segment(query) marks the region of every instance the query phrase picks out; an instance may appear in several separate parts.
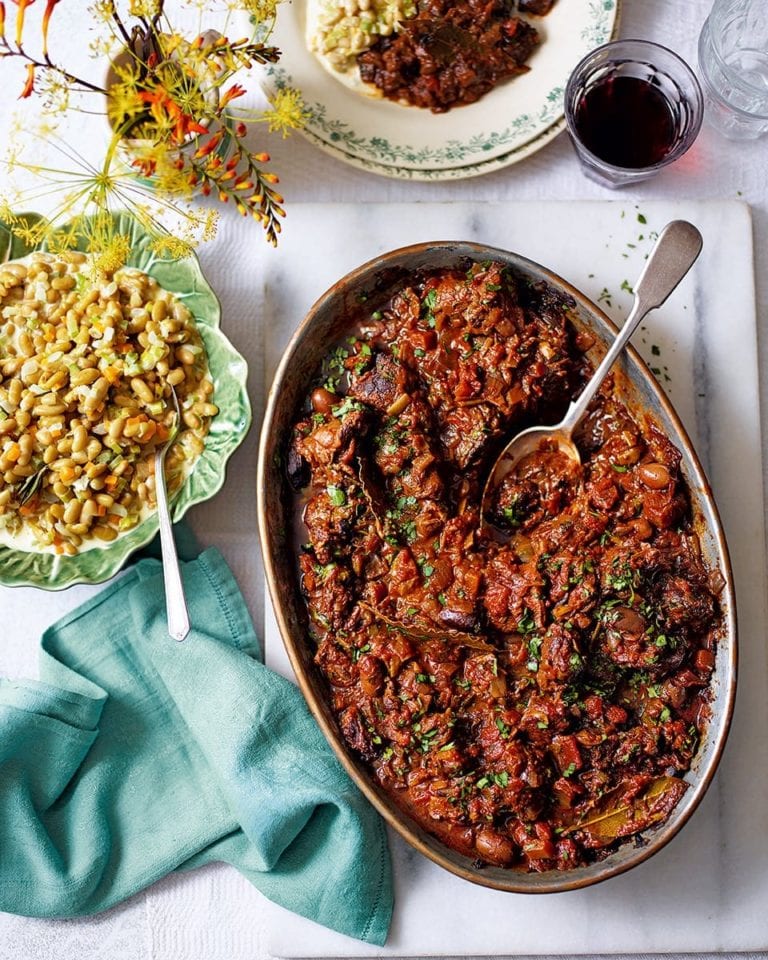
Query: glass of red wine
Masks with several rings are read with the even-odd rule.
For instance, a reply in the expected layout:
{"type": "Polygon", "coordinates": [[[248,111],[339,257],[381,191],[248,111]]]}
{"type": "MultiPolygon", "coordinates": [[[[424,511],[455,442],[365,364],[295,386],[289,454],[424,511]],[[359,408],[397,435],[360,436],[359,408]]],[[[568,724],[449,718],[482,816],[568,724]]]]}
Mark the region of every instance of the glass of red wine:
{"type": "Polygon", "coordinates": [[[693,143],[700,129],[703,115],[703,96],[698,80],[688,65],[676,54],[663,46],[643,40],[622,40],[606,44],[589,53],[576,67],[569,80],[565,95],[565,114],[569,132],[585,174],[602,185],[614,188],[648,179],[683,155],[693,143]]]}

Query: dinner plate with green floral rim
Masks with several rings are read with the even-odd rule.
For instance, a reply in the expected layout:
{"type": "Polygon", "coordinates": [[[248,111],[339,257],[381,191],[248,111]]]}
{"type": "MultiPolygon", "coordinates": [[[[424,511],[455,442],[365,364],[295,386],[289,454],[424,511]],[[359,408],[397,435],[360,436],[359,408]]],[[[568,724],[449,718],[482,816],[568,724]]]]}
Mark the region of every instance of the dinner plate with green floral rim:
{"type": "MultiPolygon", "coordinates": [[[[221,312],[219,302],[203,274],[198,259],[193,255],[181,260],[163,259],[150,250],[150,238],[136,220],[125,212],[114,216],[118,232],[129,237],[131,252],[127,265],[140,269],[154,277],[161,286],[175,294],[191,310],[204,343],[215,390],[213,398],[220,410],[212,422],[203,453],[175,496],[171,508],[174,521],[178,521],[191,506],[214,496],[224,483],[227,460],[245,437],[251,422],[251,409],[246,390],[247,364],[220,330],[221,312]]],[[[121,535],[113,542],[84,551],[72,557],[32,552],[0,546],[0,583],[9,586],[35,586],[50,590],[59,590],[77,583],[98,583],[110,578],[122,567],[130,555],[150,541],[158,530],[157,514],[153,513],[134,529],[121,535]]],[[[27,245],[11,233],[6,224],[0,221],[0,264],[26,256],[39,247],[27,245]]],[[[41,219],[39,214],[19,214],[33,224],[41,219]]]]}
{"type": "Polygon", "coordinates": [[[370,97],[349,88],[332,75],[306,47],[305,24],[308,3],[318,0],[292,0],[281,6],[271,41],[282,50],[282,62],[262,69],[262,83],[268,95],[289,87],[301,91],[308,115],[302,133],[312,142],[344,162],[386,176],[415,180],[443,180],[477,176],[520,161],[545,145],[564,128],[563,93],[569,74],[587,52],[615,37],[618,27],[620,0],[558,0],[547,18],[531,18],[542,36],[542,42],[529,61],[530,71],[501,84],[476,103],[439,114],[370,97]]]}

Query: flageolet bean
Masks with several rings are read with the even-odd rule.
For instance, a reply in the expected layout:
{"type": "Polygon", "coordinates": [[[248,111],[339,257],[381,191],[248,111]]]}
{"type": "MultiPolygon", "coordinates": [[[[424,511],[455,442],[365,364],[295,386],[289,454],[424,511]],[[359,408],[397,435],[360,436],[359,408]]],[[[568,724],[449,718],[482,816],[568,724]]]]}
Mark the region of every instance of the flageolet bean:
{"type": "Polygon", "coordinates": [[[186,375],[183,367],[176,367],[167,374],[166,378],[166,382],[170,385],[175,387],[184,381],[186,375]]]}
{"type": "Polygon", "coordinates": [[[60,403],[55,404],[39,404],[33,407],[32,412],[33,416],[40,418],[45,417],[51,417],[56,416],[62,413],[67,409],[66,404],[60,403]]]}
{"type": "Polygon", "coordinates": [[[35,351],[33,342],[31,336],[26,331],[22,331],[19,335],[18,340],[18,347],[22,355],[28,358],[33,356],[35,351]]]}
{"type": "Polygon", "coordinates": [[[144,403],[148,404],[154,402],[155,397],[152,391],[143,379],[135,377],[131,381],[131,387],[136,394],[144,403]]]}
{"type": "Polygon", "coordinates": [[[101,443],[96,437],[89,439],[86,450],[87,458],[92,461],[98,457],[103,448],[101,443]]]}
{"type": "Polygon", "coordinates": [[[101,524],[94,528],[93,533],[100,540],[106,542],[110,542],[115,540],[117,536],[117,531],[112,527],[101,524]]]}
{"type": "Polygon", "coordinates": [[[81,425],[74,427],[72,443],[72,451],[76,453],[84,451],[88,443],[88,431],[81,425]]]}
{"type": "Polygon", "coordinates": [[[63,514],[63,520],[68,524],[73,524],[77,522],[81,514],[82,508],[82,502],[76,499],[72,499],[67,505],[63,514]]]}
{"type": "Polygon", "coordinates": [[[99,372],[97,368],[86,368],[77,372],[71,376],[70,381],[73,386],[85,385],[89,385],[99,378],[99,372]]]}
{"type": "Polygon", "coordinates": [[[186,347],[181,346],[176,349],[176,356],[177,360],[186,366],[192,366],[195,362],[195,354],[186,347]]]}

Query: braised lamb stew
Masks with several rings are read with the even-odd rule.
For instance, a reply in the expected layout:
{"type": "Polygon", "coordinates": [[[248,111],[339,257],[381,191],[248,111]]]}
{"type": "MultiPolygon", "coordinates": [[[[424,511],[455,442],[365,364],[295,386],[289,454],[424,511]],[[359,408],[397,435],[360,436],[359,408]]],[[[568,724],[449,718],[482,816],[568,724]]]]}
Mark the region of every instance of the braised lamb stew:
{"type": "Polygon", "coordinates": [[[607,381],[575,439],[582,456],[581,468],[544,446],[521,462],[497,489],[489,519],[508,536],[498,539],[479,517],[480,492],[495,454],[514,433],[533,423],[556,422],[592,368],[586,354],[593,342],[570,321],[568,302],[549,288],[520,278],[499,262],[476,263],[410,275],[385,303],[365,303],[366,317],[331,351],[296,423],[285,463],[296,498],[297,573],[306,603],[314,659],[343,740],[397,805],[431,834],[478,863],[536,871],[567,870],[596,861],[667,818],[686,790],[685,774],[706,729],[710,683],[723,619],[718,599],[724,580],[704,562],[677,449],[649,417],[632,414],[616,381],[607,381]]]}

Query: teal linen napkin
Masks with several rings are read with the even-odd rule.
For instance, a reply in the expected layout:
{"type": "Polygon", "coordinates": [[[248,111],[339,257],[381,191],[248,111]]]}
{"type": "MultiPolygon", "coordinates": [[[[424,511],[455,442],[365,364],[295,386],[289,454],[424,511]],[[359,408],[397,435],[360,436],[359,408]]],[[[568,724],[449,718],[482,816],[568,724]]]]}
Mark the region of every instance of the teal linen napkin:
{"type": "Polygon", "coordinates": [[[193,631],[181,645],[167,637],[161,567],[156,559],[144,559],[106,590],[49,629],[42,639],[41,682],[0,680],[0,910],[29,916],[59,917],[89,914],[110,907],[170,872],[220,860],[232,864],[272,901],[344,934],[375,944],[385,943],[392,907],[390,863],[384,826],[333,756],[296,687],[266,668],[242,597],[226,564],[214,549],[183,565],[193,631]]]}

